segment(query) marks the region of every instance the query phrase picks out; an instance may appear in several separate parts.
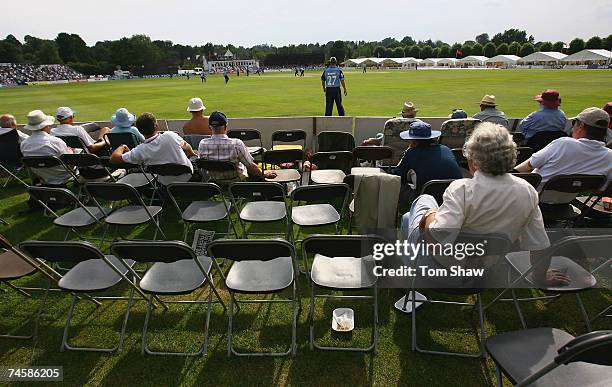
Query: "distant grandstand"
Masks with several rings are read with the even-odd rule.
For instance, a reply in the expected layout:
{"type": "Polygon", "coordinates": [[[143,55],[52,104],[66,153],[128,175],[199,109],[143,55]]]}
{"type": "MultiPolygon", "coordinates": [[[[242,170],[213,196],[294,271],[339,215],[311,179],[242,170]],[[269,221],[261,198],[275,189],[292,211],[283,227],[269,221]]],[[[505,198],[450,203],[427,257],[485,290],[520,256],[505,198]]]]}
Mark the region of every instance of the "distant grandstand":
{"type": "Polygon", "coordinates": [[[23,85],[31,82],[62,81],[77,80],[87,78],[84,75],[65,65],[54,64],[46,65],[17,64],[9,63],[0,63],[0,85],[6,86],[23,85]]]}

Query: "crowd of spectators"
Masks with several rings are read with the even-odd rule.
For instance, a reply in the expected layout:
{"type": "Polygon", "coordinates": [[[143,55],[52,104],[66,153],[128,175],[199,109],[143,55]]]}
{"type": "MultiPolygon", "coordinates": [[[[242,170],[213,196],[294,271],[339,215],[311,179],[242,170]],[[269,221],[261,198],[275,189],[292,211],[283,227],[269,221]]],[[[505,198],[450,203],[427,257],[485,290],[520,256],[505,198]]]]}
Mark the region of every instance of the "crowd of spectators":
{"type": "Polygon", "coordinates": [[[45,65],[19,64],[8,63],[10,64],[0,64],[0,85],[22,85],[28,82],[51,81],[83,79],[85,76],[69,67],[64,65],[55,64],[45,65]]]}

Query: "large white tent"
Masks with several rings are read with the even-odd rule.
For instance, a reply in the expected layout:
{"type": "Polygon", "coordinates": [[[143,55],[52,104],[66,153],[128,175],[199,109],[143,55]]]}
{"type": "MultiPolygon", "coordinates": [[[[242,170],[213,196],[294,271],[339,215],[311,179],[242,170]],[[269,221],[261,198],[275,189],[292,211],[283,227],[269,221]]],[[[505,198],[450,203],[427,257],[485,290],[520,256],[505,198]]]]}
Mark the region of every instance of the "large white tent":
{"type": "Polygon", "coordinates": [[[486,60],[485,61],[486,64],[498,67],[505,67],[517,64],[518,60],[522,59],[521,58],[515,55],[498,55],[486,60]]]}
{"type": "Polygon", "coordinates": [[[568,63],[586,64],[595,63],[600,63],[600,64],[612,62],[612,52],[604,49],[586,49],[581,51],[574,54],[568,56],[561,60],[561,62],[568,63]]]}
{"type": "Polygon", "coordinates": [[[528,55],[518,60],[518,64],[546,64],[557,63],[564,58],[568,56],[564,54],[559,52],[535,52],[528,55]]]}
{"type": "Polygon", "coordinates": [[[461,65],[472,66],[484,66],[485,63],[489,58],[485,56],[467,56],[463,58],[458,60],[457,63],[461,65]]]}
{"type": "Polygon", "coordinates": [[[437,66],[442,67],[455,67],[457,64],[458,60],[455,58],[439,58],[438,63],[437,61],[437,66]]]}
{"type": "Polygon", "coordinates": [[[437,66],[437,63],[443,58],[427,58],[423,60],[422,60],[420,64],[422,66],[430,67],[435,66],[437,66]]]}

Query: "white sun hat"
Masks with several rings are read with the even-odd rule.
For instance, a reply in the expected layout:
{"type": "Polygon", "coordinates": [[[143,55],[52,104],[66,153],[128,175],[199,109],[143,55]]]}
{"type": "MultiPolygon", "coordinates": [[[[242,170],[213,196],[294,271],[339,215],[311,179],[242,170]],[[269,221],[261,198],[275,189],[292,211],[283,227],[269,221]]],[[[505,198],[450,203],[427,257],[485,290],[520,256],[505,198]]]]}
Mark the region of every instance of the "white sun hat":
{"type": "Polygon", "coordinates": [[[206,108],[203,103],[202,99],[195,97],[190,100],[187,109],[188,112],[196,112],[205,110],[206,108]]]}
{"type": "Polygon", "coordinates": [[[23,126],[26,130],[37,131],[42,129],[55,123],[55,118],[51,116],[46,115],[43,111],[39,110],[35,110],[28,113],[27,120],[27,124],[23,126]]]}

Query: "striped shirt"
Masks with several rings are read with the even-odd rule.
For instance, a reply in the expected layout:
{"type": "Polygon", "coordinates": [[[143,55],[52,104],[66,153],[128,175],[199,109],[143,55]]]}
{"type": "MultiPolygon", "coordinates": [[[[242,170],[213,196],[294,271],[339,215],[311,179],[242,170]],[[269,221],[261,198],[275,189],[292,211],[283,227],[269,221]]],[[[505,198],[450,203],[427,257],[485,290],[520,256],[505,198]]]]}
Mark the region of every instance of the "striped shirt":
{"type": "Polygon", "coordinates": [[[199,157],[206,159],[224,161],[230,161],[236,165],[236,172],[221,172],[209,171],[214,180],[219,180],[226,181],[237,180],[246,173],[245,165],[254,164],[254,160],[249,152],[247,147],[241,139],[230,138],[225,134],[213,134],[210,138],[206,138],[200,141],[198,151],[199,157]]]}

